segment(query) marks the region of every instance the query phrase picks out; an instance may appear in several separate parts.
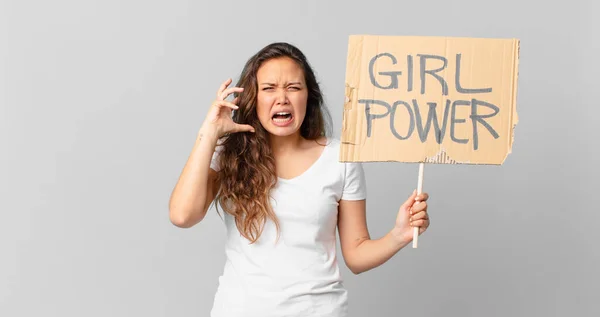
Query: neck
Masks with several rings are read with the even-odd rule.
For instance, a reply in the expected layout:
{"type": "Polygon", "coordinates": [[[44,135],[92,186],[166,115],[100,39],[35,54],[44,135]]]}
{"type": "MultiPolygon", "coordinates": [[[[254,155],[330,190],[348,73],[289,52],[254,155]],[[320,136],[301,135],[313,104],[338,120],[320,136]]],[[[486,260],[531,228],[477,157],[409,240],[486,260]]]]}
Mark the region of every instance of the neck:
{"type": "Polygon", "coordinates": [[[278,155],[276,154],[292,151],[298,149],[301,145],[302,141],[304,140],[301,136],[299,132],[288,136],[280,136],[270,135],[269,138],[270,144],[273,154],[278,155]]]}

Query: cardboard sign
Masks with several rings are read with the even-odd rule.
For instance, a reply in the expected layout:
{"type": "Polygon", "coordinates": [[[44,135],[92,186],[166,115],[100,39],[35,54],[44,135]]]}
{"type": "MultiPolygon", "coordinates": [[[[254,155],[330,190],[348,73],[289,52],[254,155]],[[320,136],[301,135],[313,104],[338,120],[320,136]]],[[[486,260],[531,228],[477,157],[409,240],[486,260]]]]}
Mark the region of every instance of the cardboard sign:
{"type": "Polygon", "coordinates": [[[344,106],[341,141],[340,162],[368,162],[383,161],[474,164],[502,164],[511,150],[514,137],[513,132],[518,120],[516,109],[519,43],[518,39],[490,39],[354,35],[349,38],[346,73],[346,100],[344,106]]]}

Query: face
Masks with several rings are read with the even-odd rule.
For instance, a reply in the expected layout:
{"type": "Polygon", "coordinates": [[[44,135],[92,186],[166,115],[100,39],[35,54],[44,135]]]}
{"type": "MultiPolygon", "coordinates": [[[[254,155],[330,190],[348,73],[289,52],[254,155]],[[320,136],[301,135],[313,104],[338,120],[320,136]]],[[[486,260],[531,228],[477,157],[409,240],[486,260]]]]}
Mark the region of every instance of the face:
{"type": "Polygon", "coordinates": [[[277,136],[287,136],[299,133],[301,125],[304,119],[306,112],[308,93],[302,68],[292,59],[285,57],[268,60],[262,64],[257,73],[258,92],[257,95],[257,115],[263,127],[271,134],[277,136]]]}

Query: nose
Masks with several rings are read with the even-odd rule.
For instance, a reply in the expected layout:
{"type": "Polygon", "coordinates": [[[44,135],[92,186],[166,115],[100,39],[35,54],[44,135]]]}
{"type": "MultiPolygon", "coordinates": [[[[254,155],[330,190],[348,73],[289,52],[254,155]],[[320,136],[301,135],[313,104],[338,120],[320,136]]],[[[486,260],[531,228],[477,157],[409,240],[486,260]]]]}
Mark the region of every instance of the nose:
{"type": "Polygon", "coordinates": [[[276,100],[276,104],[280,105],[284,104],[282,105],[288,104],[288,101],[286,89],[280,89],[277,91],[276,100]]]}

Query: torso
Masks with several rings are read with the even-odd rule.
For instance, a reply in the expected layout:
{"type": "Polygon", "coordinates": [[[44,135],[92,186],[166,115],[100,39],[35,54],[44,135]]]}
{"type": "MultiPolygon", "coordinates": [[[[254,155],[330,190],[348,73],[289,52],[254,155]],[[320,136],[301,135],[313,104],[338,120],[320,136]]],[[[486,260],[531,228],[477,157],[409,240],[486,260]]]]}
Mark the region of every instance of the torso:
{"type": "Polygon", "coordinates": [[[320,157],[325,147],[327,141],[324,137],[317,140],[304,140],[299,148],[292,152],[292,151],[280,154],[275,154],[276,168],[278,177],[284,179],[292,179],[301,175],[311,167],[320,157]]]}
{"type": "Polygon", "coordinates": [[[219,278],[219,285],[211,312],[212,317],[280,316],[347,317],[347,293],[342,281],[336,251],[336,230],[339,200],[345,195],[349,199],[359,199],[365,196],[363,181],[347,183],[357,177],[348,171],[353,164],[338,162],[340,141],[334,140],[307,141],[298,151],[289,152],[276,158],[279,178],[277,185],[272,189],[270,202],[281,226],[279,233],[271,221],[267,222],[260,238],[253,245],[237,231],[235,220],[231,215],[224,213],[227,235],[225,249],[226,261],[223,273],[219,278]],[[307,151],[304,160],[298,160],[300,151],[307,151]]]}

